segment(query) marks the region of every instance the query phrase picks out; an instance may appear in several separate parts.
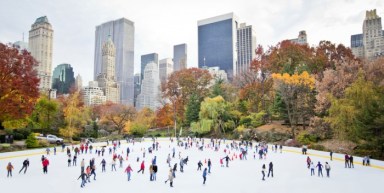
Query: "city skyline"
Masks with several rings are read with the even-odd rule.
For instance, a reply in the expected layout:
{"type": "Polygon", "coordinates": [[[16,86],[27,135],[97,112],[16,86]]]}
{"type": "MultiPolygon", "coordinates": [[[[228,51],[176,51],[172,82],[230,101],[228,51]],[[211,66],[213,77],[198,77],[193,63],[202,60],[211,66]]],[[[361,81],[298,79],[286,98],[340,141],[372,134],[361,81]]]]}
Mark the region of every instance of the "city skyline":
{"type": "Polygon", "coordinates": [[[101,1],[89,2],[78,2],[74,1],[58,2],[39,0],[31,2],[22,0],[16,2],[0,2],[0,20],[5,27],[0,28],[0,42],[7,43],[21,41],[23,32],[25,41],[30,27],[37,17],[47,16],[55,31],[52,68],[62,63],[68,63],[73,64],[74,72],[82,76],[84,85],[93,78],[94,50],[94,32],[97,25],[124,17],[135,23],[135,54],[134,59],[135,73],[140,72],[140,55],[156,52],[163,58],[173,57],[173,46],[182,43],[188,44],[188,67],[197,67],[197,21],[215,16],[233,12],[240,18],[241,22],[245,22],[255,28],[258,43],[264,46],[273,45],[284,39],[289,39],[297,36],[297,32],[303,30],[307,32],[309,45],[315,45],[321,40],[329,40],[335,43],[340,43],[350,47],[350,35],[361,33],[366,10],[376,9],[379,16],[384,16],[383,2],[376,0],[354,2],[350,0],[338,1],[281,1],[275,0],[258,2],[242,0],[238,1],[182,2],[167,0],[161,2],[141,1],[127,3],[123,1],[105,2],[101,1]],[[169,6],[170,12],[165,14],[160,10],[165,5],[169,6]],[[137,8],[145,5],[147,10],[145,14],[137,8]],[[188,9],[179,9],[182,7],[188,7],[188,9]]]}

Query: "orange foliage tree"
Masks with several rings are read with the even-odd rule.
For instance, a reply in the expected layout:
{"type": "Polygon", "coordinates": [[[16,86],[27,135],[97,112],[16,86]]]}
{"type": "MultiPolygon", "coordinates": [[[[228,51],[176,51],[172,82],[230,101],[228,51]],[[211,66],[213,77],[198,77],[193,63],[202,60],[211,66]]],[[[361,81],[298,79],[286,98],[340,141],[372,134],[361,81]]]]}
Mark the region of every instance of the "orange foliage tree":
{"type": "Polygon", "coordinates": [[[15,48],[10,47],[0,43],[0,114],[0,123],[4,121],[15,119],[23,119],[33,111],[33,108],[39,96],[39,88],[38,90],[39,79],[35,70],[34,69],[37,65],[37,63],[27,51],[19,51],[15,48]]]}

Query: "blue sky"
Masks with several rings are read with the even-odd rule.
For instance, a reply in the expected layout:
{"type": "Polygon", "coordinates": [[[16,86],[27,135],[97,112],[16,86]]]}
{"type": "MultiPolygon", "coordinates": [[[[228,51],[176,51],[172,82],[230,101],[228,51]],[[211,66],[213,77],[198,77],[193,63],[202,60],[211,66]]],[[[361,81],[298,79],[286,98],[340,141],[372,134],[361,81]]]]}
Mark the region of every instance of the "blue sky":
{"type": "Polygon", "coordinates": [[[197,21],[203,19],[227,13],[233,12],[238,16],[240,21],[254,26],[257,36],[257,43],[265,46],[274,45],[281,40],[295,38],[300,30],[307,30],[309,45],[315,45],[321,40],[329,40],[335,43],[342,43],[349,47],[351,34],[361,33],[366,10],[377,9],[378,16],[384,16],[384,1],[376,0],[187,0],[99,0],[67,0],[63,1],[57,0],[1,0],[0,5],[0,42],[7,43],[21,40],[24,32],[26,42],[28,38],[28,31],[36,18],[45,15],[47,16],[54,29],[53,68],[62,63],[68,63],[72,65],[76,74],[80,74],[83,78],[83,85],[87,85],[93,77],[95,26],[108,21],[124,17],[135,23],[135,72],[139,72],[140,56],[147,53],[158,52],[160,59],[172,57],[173,45],[183,43],[188,43],[188,67],[197,66],[197,21]]]}

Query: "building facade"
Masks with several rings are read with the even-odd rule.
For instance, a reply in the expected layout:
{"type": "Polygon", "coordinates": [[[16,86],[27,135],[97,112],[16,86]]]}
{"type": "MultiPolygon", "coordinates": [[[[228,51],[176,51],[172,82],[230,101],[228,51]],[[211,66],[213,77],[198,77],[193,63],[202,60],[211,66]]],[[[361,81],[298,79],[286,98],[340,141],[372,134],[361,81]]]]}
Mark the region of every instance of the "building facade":
{"type": "Polygon", "coordinates": [[[107,100],[102,89],[103,88],[98,87],[98,82],[96,81],[90,81],[88,86],[87,86],[82,89],[82,93],[85,105],[90,106],[96,105],[100,105],[106,103],[107,100]]]}
{"type": "Polygon", "coordinates": [[[134,76],[134,32],[135,28],[133,22],[125,18],[122,18],[117,20],[107,22],[100,25],[96,26],[95,37],[95,47],[94,70],[94,80],[97,80],[97,78],[102,71],[102,47],[104,42],[106,42],[108,36],[111,36],[112,42],[114,43],[116,50],[116,58],[115,56],[116,69],[115,76],[120,86],[120,99],[122,104],[130,105],[134,105],[134,84],[133,80],[134,76]]]}
{"type": "Polygon", "coordinates": [[[37,61],[38,65],[36,68],[39,79],[40,77],[40,82],[39,87],[41,91],[46,92],[51,89],[51,85],[52,76],[51,72],[52,68],[52,61],[53,39],[53,31],[52,26],[49,22],[47,17],[43,16],[36,19],[35,23],[33,23],[29,32],[29,40],[28,47],[31,54],[37,61]]]}
{"type": "Polygon", "coordinates": [[[302,45],[306,45],[307,43],[307,35],[305,30],[301,30],[303,31],[300,31],[298,37],[294,39],[290,39],[291,42],[296,43],[302,45]]]}
{"type": "Polygon", "coordinates": [[[102,71],[97,78],[98,86],[103,90],[105,97],[106,95],[106,100],[115,103],[120,103],[120,86],[115,77],[115,64],[116,50],[111,38],[108,38],[108,39],[103,46],[102,51],[102,71]]]}
{"type": "Polygon", "coordinates": [[[174,67],[173,71],[177,71],[188,68],[187,67],[187,44],[178,44],[180,45],[175,45],[173,49],[173,67],[174,67]]]}
{"type": "Polygon", "coordinates": [[[237,40],[238,18],[232,13],[227,14],[198,21],[198,65],[200,69],[204,66],[211,67],[217,66],[221,68],[219,69],[225,70],[228,75],[228,78],[231,79],[236,75],[237,69],[237,52],[236,48],[237,40]]]}
{"type": "Polygon", "coordinates": [[[382,29],[382,25],[381,18],[377,14],[376,9],[372,10],[367,10],[362,29],[362,34],[351,35],[351,48],[354,55],[362,59],[366,59],[371,60],[380,57],[384,56],[384,32],[382,29]]]}
{"type": "Polygon", "coordinates": [[[252,26],[252,25],[247,26],[245,23],[241,23],[239,28],[237,31],[237,52],[238,56],[237,65],[236,70],[237,68],[237,74],[240,74],[249,70],[251,62],[255,58],[256,42],[256,34],[252,26]]]}
{"type": "Polygon", "coordinates": [[[12,44],[12,45],[20,51],[25,50],[29,51],[28,43],[23,41],[17,41],[12,44]]]}
{"type": "Polygon", "coordinates": [[[140,93],[141,87],[141,75],[140,73],[136,73],[134,76],[134,107],[137,107],[137,98],[140,93]]]}
{"type": "Polygon", "coordinates": [[[66,63],[58,65],[55,69],[54,68],[52,79],[52,89],[56,89],[57,90],[57,94],[69,94],[70,92],[71,87],[75,86],[75,82],[74,73],[73,69],[70,64],[64,64],[66,63]]]}
{"type": "Polygon", "coordinates": [[[227,74],[225,71],[220,69],[220,68],[216,66],[217,67],[203,67],[203,69],[207,70],[211,75],[213,77],[208,87],[209,87],[215,84],[216,81],[221,80],[225,82],[227,82],[228,81],[227,74]]]}
{"type": "Polygon", "coordinates": [[[144,72],[146,65],[152,62],[156,63],[158,66],[159,62],[159,58],[157,53],[149,53],[151,54],[142,55],[141,58],[141,80],[143,80],[144,76],[144,72]]]}
{"type": "Polygon", "coordinates": [[[160,84],[159,71],[158,64],[154,62],[149,62],[146,66],[144,70],[144,78],[142,81],[141,88],[141,92],[138,96],[137,101],[137,109],[141,109],[145,107],[147,107],[155,111],[159,106],[160,108],[160,94],[159,90],[160,88],[160,84]]]}
{"type": "Polygon", "coordinates": [[[78,74],[75,79],[75,86],[77,90],[81,90],[83,86],[82,81],[82,76],[81,78],[80,74],[78,74]]]}
{"type": "Polygon", "coordinates": [[[165,83],[170,75],[173,73],[174,66],[173,62],[171,58],[167,58],[159,61],[159,75],[160,81],[161,83],[165,83]]]}

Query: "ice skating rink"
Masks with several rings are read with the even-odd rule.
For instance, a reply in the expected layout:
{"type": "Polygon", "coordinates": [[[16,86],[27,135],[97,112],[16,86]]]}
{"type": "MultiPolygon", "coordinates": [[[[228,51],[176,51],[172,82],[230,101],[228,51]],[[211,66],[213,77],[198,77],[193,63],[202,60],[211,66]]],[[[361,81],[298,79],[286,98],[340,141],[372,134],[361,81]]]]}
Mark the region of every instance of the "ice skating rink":
{"type": "MultiPolygon", "coordinates": [[[[109,155],[107,147],[104,157],[107,163],[106,172],[102,174],[100,163],[103,157],[92,154],[79,154],[77,161],[77,167],[68,167],[66,151],[61,153],[61,147],[57,147],[57,155],[53,155],[53,149],[48,157],[50,164],[48,168],[48,174],[43,174],[41,160],[41,155],[45,154],[45,149],[40,149],[0,154],[0,192],[25,193],[72,193],[83,192],[96,193],[119,192],[139,192],[158,193],[173,192],[188,193],[205,192],[214,193],[218,192],[223,193],[309,193],[360,193],[364,192],[375,193],[384,193],[383,185],[384,179],[384,162],[371,159],[371,167],[361,166],[362,158],[354,156],[355,168],[344,168],[344,155],[333,153],[334,160],[330,161],[328,152],[322,152],[309,149],[307,156],[301,155],[300,149],[283,147],[283,152],[272,152],[270,145],[266,159],[258,160],[258,154],[254,160],[254,149],[248,151],[247,160],[240,160],[238,156],[229,162],[229,168],[220,167],[220,158],[224,157],[225,145],[221,144],[219,151],[209,148],[204,148],[204,151],[199,151],[195,146],[186,150],[182,147],[177,147],[175,142],[171,143],[168,139],[159,138],[160,149],[150,154],[146,150],[145,159],[145,174],[138,173],[143,156],[142,149],[152,146],[152,140],[146,138],[145,142],[127,143],[123,140],[121,147],[117,149],[116,154],[123,154],[125,159],[127,145],[131,150],[128,160],[124,159],[123,168],[119,168],[119,161],[116,165],[117,171],[111,171],[112,155],[109,155]],[[84,158],[87,167],[91,158],[96,158],[96,182],[91,176],[91,183],[87,183],[84,188],[80,188],[81,180],[77,180],[80,174],[80,162],[84,158]],[[317,177],[317,169],[315,170],[316,176],[311,176],[305,164],[308,155],[315,164],[319,161],[324,165],[327,160],[331,167],[331,177],[327,179],[325,170],[323,170],[324,177],[317,177]],[[164,183],[168,175],[169,168],[166,162],[168,154],[172,154],[172,147],[176,147],[176,154],[170,165],[178,164],[178,169],[173,188],[164,183]],[[202,171],[197,171],[197,164],[200,159],[203,163],[203,171],[206,166],[205,160],[212,159],[212,173],[208,175],[206,185],[203,185],[202,171]],[[262,182],[261,165],[266,163],[267,171],[269,162],[274,162],[274,178],[268,177],[262,182]],[[153,156],[157,156],[158,171],[157,176],[157,181],[150,181],[149,168],[153,156]],[[184,165],[184,173],[180,173],[179,168],[179,151],[182,158],[189,157],[188,165],[184,165]],[[30,165],[26,174],[18,173],[22,166],[22,162],[29,157],[30,165]],[[15,169],[12,178],[7,178],[6,164],[11,161],[15,169]],[[129,163],[134,171],[129,182],[124,171],[129,163]],[[135,160],[139,157],[140,161],[135,160]]],[[[229,149],[231,158],[240,152],[229,149]]],[[[97,143],[92,145],[99,147],[107,143],[97,143]]],[[[205,139],[205,146],[211,140],[205,139]]],[[[227,144],[231,141],[226,140],[227,144]]]]}

